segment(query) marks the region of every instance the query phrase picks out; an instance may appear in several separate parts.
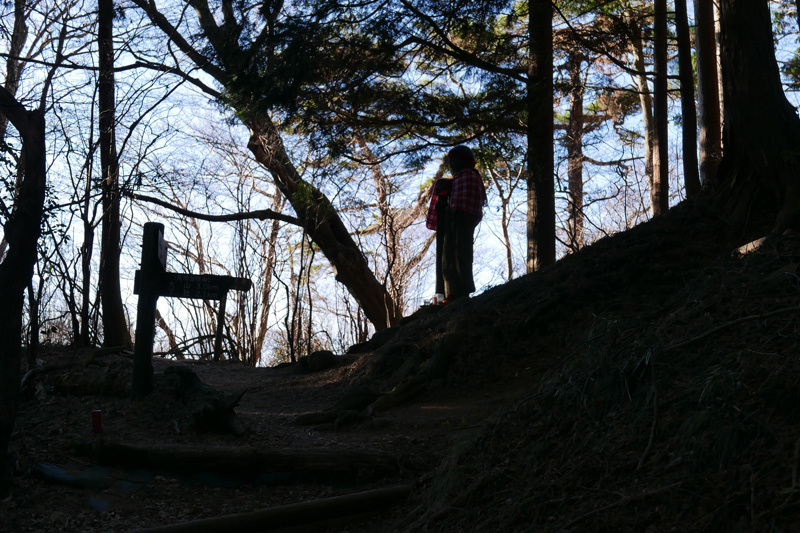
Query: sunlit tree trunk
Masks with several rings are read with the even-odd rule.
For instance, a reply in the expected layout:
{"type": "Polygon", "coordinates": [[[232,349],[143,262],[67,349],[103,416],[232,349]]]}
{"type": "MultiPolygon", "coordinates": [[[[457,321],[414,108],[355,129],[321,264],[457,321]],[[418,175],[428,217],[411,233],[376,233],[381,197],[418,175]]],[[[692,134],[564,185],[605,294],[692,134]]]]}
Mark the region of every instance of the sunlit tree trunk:
{"type": "Polygon", "coordinates": [[[652,160],[653,164],[653,174],[650,188],[651,208],[654,216],[665,213],[669,207],[668,125],[669,119],[668,115],[667,72],[667,0],[655,0],[654,7],[654,132],[652,160]]]}
{"type": "Polygon", "coordinates": [[[532,272],[554,263],[556,255],[555,242],[554,156],[553,151],[554,112],[553,107],[553,7],[550,0],[530,0],[529,5],[529,25],[530,43],[527,85],[528,122],[527,126],[528,154],[527,164],[528,168],[527,261],[527,271],[532,272]]]}
{"type": "Polygon", "coordinates": [[[583,179],[584,156],[583,149],[583,136],[585,124],[584,115],[584,94],[585,90],[581,72],[581,65],[584,59],[582,53],[569,53],[568,63],[569,83],[569,97],[570,109],[565,141],[567,152],[567,169],[569,188],[569,215],[567,226],[568,245],[571,251],[577,251],[584,247],[583,179]]]}

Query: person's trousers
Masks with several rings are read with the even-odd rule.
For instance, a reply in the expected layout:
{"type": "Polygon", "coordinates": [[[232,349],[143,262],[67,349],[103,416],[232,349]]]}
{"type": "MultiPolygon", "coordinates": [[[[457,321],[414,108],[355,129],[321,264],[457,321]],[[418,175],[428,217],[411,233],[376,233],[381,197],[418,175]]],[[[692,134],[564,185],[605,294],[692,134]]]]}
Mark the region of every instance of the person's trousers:
{"type": "Polygon", "coordinates": [[[473,245],[474,231],[477,221],[476,215],[461,211],[454,211],[450,210],[445,223],[442,256],[442,272],[444,280],[444,293],[449,301],[467,296],[475,290],[472,267],[473,259],[473,245]]]}
{"type": "Polygon", "coordinates": [[[436,271],[435,294],[445,294],[445,286],[443,272],[443,260],[445,236],[448,229],[447,224],[448,217],[446,211],[437,212],[436,248],[436,271]]]}

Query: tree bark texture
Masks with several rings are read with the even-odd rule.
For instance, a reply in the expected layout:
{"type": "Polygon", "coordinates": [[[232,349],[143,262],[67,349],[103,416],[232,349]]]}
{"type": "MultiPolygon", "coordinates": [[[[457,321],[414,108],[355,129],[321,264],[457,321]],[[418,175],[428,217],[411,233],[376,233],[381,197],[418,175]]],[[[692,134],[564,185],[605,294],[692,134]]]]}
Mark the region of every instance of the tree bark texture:
{"type": "Polygon", "coordinates": [[[583,166],[584,162],[583,143],[583,134],[585,126],[584,113],[584,95],[585,87],[581,74],[581,67],[584,57],[579,53],[570,53],[568,66],[570,94],[569,92],[570,111],[566,134],[567,162],[568,170],[569,196],[568,243],[570,250],[574,252],[580,250],[584,245],[583,181],[583,166]]]}
{"type": "Polygon", "coordinates": [[[98,44],[99,66],[98,91],[100,154],[101,166],[101,180],[103,213],[101,235],[101,250],[99,280],[99,288],[103,313],[104,346],[131,346],[131,338],[128,328],[121,296],[120,277],[120,215],[119,170],[115,139],[115,108],[113,26],[113,0],[98,0],[98,44]]]}
{"type": "Polygon", "coordinates": [[[527,132],[528,150],[527,164],[528,168],[527,261],[527,271],[532,272],[554,263],[556,258],[555,239],[554,159],[553,148],[554,115],[553,104],[553,7],[550,0],[531,0],[529,10],[530,52],[527,81],[527,96],[528,118],[527,132]]]}
{"type": "Polygon", "coordinates": [[[684,181],[687,198],[694,199],[700,192],[701,187],[699,175],[697,149],[697,121],[695,99],[694,74],[692,63],[692,52],[686,0],[675,0],[675,20],[677,32],[679,61],[679,71],[682,115],[682,141],[684,181]]]}
{"type": "Polygon", "coordinates": [[[798,173],[800,166],[800,121],[794,108],[785,97],[774,52],[770,14],[766,0],[722,0],[720,7],[724,114],[724,152],[714,189],[717,206],[732,223],[747,226],[763,223],[774,223],[777,229],[800,227],[800,191],[798,173]]]}
{"type": "Polygon", "coordinates": [[[669,171],[668,148],[668,124],[667,63],[668,59],[667,48],[667,0],[655,0],[654,5],[654,107],[653,172],[650,188],[651,208],[653,217],[664,213],[669,209],[669,171]]]}
{"type": "Polygon", "coordinates": [[[357,301],[376,330],[381,330],[398,323],[400,317],[385,286],[378,281],[344,223],[324,193],[309,183],[303,180],[289,158],[277,128],[269,117],[265,115],[248,121],[251,134],[248,146],[258,162],[269,170],[278,188],[292,206],[310,238],[317,245],[334,268],[336,280],[343,284],[357,301]]]}
{"type": "Polygon", "coordinates": [[[716,27],[713,0],[694,0],[694,6],[696,34],[695,38],[698,96],[699,128],[699,165],[700,179],[703,186],[708,186],[713,182],[722,154],[722,132],[720,106],[719,81],[717,61],[716,27]]]}
{"type": "Polygon", "coordinates": [[[0,496],[8,492],[7,450],[15,419],[20,378],[21,336],[23,304],[26,287],[30,284],[37,257],[37,246],[41,223],[45,193],[46,175],[45,127],[44,115],[40,110],[29,111],[24,109],[4,87],[0,87],[0,112],[14,125],[22,139],[22,162],[24,173],[15,200],[13,210],[3,230],[8,244],[7,252],[0,266],[0,308],[0,496]]]}

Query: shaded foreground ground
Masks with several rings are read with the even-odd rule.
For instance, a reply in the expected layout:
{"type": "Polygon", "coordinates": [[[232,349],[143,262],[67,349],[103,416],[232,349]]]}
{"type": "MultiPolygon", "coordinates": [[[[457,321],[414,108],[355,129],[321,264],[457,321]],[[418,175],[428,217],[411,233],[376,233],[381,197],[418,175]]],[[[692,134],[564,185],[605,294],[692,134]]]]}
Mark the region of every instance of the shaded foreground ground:
{"type": "MultiPolygon", "coordinates": [[[[235,411],[246,432],[239,436],[197,431],[188,405],[162,391],[139,403],[111,393],[124,388],[130,359],[124,354],[75,353],[59,349],[43,356],[50,369],[30,377],[13,441],[17,476],[13,496],[1,504],[0,531],[127,531],[401,485],[412,486],[410,496],[380,514],[327,524],[334,531],[797,531],[799,527],[800,402],[798,334],[800,235],[772,236],[745,253],[736,249],[758,236],[732,238],[724,227],[681,206],[663,218],[598,243],[551,268],[447,307],[422,309],[399,326],[340,357],[333,369],[305,374],[297,367],[254,369],[228,364],[184,364],[215,389],[231,394],[247,389],[235,411]],[[391,468],[364,465],[333,473],[296,466],[245,478],[207,471],[208,461],[180,474],[167,469],[101,464],[86,449],[105,441],[147,448],[170,444],[316,452],[329,458],[346,451],[390,457],[391,468]],[[378,394],[309,425],[291,424],[298,416],[320,412],[366,388],[378,394]],[[42,465],[65,467],[79,481],[55,482],[42,465]],[[90,410],[104,411],[103,434],[90,433],[90,410]],[[99,368],[100,382],[75,385],[99,368]]],[[[162,361],[156,371],[179,363],[162,361]]]]}

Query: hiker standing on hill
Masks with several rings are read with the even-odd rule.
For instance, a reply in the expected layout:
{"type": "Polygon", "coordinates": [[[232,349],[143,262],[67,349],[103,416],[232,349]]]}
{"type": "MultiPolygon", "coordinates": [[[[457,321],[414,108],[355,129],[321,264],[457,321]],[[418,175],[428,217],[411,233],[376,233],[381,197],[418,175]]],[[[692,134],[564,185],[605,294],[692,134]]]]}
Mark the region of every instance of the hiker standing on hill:
{"type": "MultiPolygon", "coordinates": [[[[436,220],[437,240],[437,293],[440,293],[439,274],[440,268],[446,302],[465,297],[475,291],[472,268],[474,231],[482,216],[482,209],[486,199],[486,192],[480,175],[475,169],[475,159],[470,147],[459,145],[450,150],[445,159],[453,177],[447,195],[438,196],[432,203],[436,220]],[[439,220],[440,210],[435,208],[442,200],[442,196],[446,196],[447,204],[443,217],[439,220]]],[[[432,216],[429,209],[429,223],[432,216]]],[[[442,190],[447,186],[441,185],[442,190]]]]}

